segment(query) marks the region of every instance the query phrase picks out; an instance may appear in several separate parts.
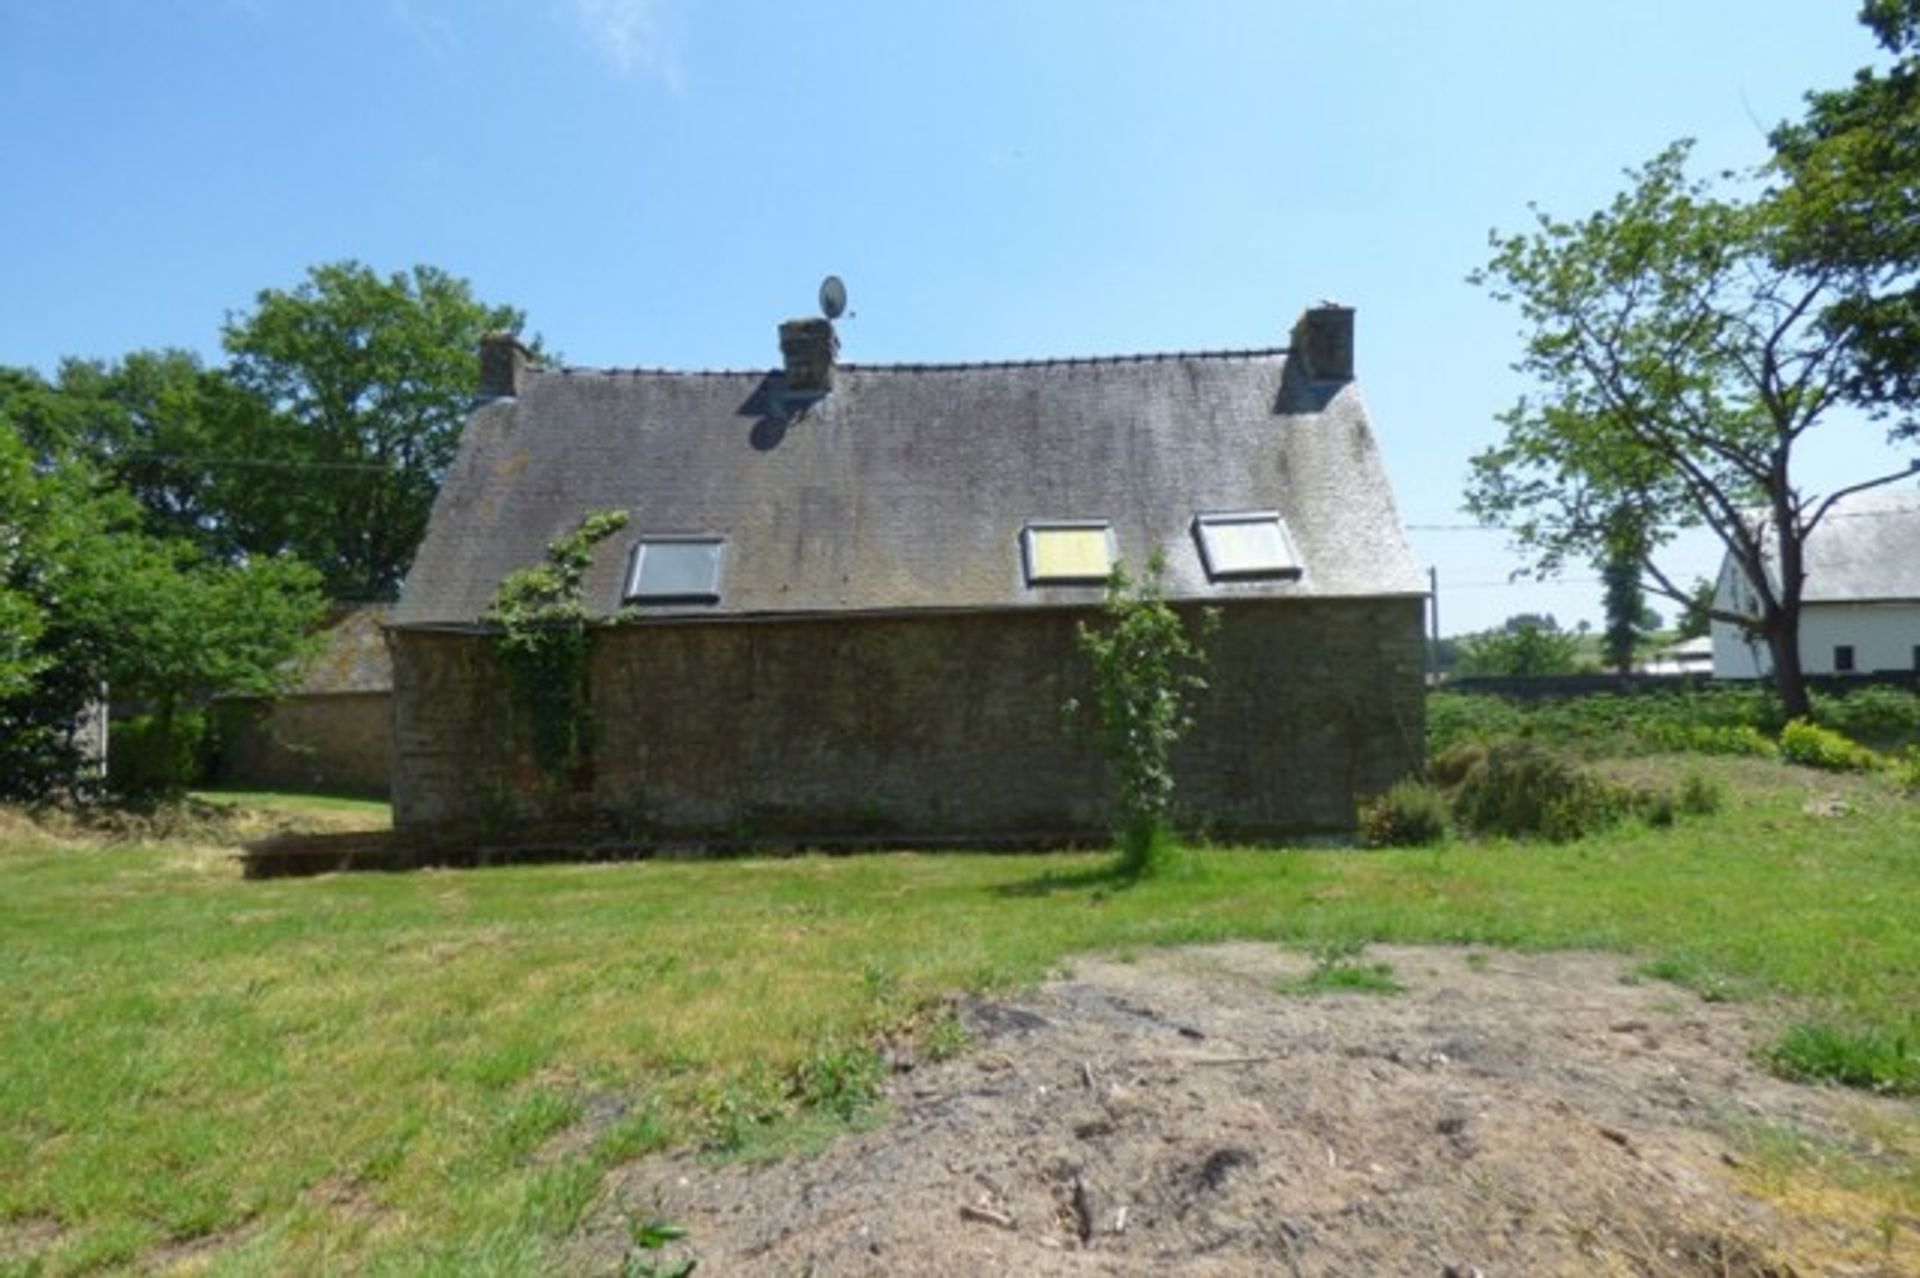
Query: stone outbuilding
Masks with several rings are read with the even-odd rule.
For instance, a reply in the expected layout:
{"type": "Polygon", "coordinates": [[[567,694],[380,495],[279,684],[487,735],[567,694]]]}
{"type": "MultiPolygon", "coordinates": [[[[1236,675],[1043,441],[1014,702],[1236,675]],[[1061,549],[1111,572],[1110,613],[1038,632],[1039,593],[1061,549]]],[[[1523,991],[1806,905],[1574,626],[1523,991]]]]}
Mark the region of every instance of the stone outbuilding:
{"type": "Polygon", "coordinates": [[[393,663],[395,824],[418,834],[561,825],[641,840],[982,846],[1098,840],[1107,828],[1106,771],[1090,745],[1064,731],[1062,703],[1089,687],[1075,626],[1097,616],[1110,566],[1164,557],[1163,594],[1184,612],[1220,610],[1195,728],[1177,755],[1178,797],[1189,822],[1223,838],[1263,838],[1351,828],[1356,802],[1419,767],[1423,753],[1423,593],[1353,373],[1353,312],[1329,304],[1304,314],[1288,348],[1000,363],[841,364],[832,324],[816,319],[781,325],[782,368],[752,372],[540,370],[507,338],[482,350],[482,390],[388,631],[393,663]],[[626,510],[632,520],[585,574],[585,603],[601,619],[590,649],[591,760],[557,783],[533,765],[526,714],[507,692],[483,618],[500,582],[596,510],[626,510]]]}
{"type": "Polygon", "coordinates": [[[323,626],[321,648],[292,689],[276,697],[236,696],[218,698],[213,705],[218,749],[211,780],[222,785],[382,798],[389,795],[392,715],[391,665],[383,631],[392,611],[389,604],[336,605],[323,626]]]}

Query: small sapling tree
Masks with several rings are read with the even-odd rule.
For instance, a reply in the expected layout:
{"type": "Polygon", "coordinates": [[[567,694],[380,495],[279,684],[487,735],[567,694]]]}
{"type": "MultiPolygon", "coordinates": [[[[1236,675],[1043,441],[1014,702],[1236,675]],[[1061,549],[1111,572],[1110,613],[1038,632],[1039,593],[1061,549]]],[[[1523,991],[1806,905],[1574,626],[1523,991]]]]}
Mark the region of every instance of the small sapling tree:
{"type": "MultiPolygon", "coordinates": [[[[1160,585],[1164,562],[1157,554],[1149,560],[1145,576],[1136,582],[1117,564],[1108,582],[1103,626],[1079,625],[1076,636],[1093,669],[1093,701],[1088,707],[1094,741],[1111,768],[1115,831],[1121,854],[1120,869],[1132,878],[1163,869],[1172,846],[1169,818],[1174,790],[1172,751],[1192,725],[1191,698],[1205,688],[1205,653],[1178,614],[1163,600],[1160,585]]],[[[1202,635],[1217,626],[1216,610],[1202,613],[1202,635]]],[[[1079,719],[1084,709],[1076,699],[1067,702],[1068,717],[1079,719]]]]}

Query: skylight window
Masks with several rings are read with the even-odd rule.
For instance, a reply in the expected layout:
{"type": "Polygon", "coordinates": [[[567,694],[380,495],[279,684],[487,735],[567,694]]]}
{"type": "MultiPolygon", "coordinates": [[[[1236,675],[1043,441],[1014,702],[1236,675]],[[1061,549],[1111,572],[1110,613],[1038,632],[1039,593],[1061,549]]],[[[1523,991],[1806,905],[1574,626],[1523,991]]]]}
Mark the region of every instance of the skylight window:
{"type": "Polygon", "coordinates": [[[1273,510],[1197,515],[1192,526],[1210,580],[1296,579],[1302,575],[1301,564],[1279,514],[1273,510]]]}
{"type": "Polygon", "coordinates": [[[1103,584],[1110,573],[1115,559],[1110,524],[1103,520],[1031,522],[1023,529],[1022,542],[1027,584],[1031,586],[1048,585],[1103,584]]]}
{"type": "Polygon", "coordinates": [[[643,537],[634,548],[623,601],[648,604],[710,604],[719,602],[725,539],[706,535],[658,535],[643,537]]]}

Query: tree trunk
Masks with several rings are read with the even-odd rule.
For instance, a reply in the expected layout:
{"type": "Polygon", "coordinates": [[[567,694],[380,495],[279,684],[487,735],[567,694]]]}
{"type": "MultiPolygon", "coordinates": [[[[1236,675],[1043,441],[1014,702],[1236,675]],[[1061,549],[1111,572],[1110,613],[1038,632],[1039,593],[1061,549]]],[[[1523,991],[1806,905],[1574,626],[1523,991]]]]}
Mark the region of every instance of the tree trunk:
{"type": "Polygon", "coordinates": [[[1790,719],[1807,717],[1810,712],[1810,702],[1805,675],[1802,668],[1799,637],[1798,613],[1796,609],[1790,612],[1782,612],[1770,620],[1766,636],[1773,664],[1773,677],[1786,717],[1790,719]]]}

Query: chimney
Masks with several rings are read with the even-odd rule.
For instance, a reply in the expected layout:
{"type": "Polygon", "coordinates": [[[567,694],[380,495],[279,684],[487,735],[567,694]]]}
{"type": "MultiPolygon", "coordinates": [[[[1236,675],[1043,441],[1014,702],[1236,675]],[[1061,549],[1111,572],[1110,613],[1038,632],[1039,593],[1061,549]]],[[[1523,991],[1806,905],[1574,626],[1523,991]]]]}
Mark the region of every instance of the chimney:
{"type": "Polygon", "coordinates": [[[782,322],[778,329],[786,377],[785,391],[789,397],[803,398],[824,396],[832,389],[833,367],[838,345],[832,322],[826,319],[799,319],[782,322]]]}
{"type": "Polygon", "coordinates": [[[518,396],[524,382],[524,377],[532,359],[532,354],[513,333],[499,332],[483,335],[479,345],[479,397],[484,400],[518,396]]]}
{"type": "Polygon", "coordinates": [[[1325,301],[1303,312],[1292,332],[1290,354],[1310,381],[1348,381],[1354,377],[1354,309],[1325,301]]]}

